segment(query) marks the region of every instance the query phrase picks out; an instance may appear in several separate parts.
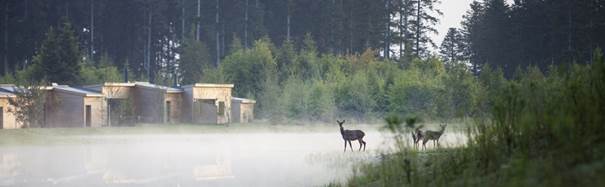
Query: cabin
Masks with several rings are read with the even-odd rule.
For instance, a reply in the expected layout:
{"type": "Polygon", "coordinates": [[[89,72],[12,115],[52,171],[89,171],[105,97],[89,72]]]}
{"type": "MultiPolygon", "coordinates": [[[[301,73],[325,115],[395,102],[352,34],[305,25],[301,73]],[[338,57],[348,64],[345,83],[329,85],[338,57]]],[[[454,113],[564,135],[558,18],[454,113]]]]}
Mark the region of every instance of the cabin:
{"type": "Polygon", "coordinates": [[[71,87],[66,85],[58,85],[54,84],[49,87],[41,88],[48,94],[46,94],[44,114],[44,122],[43,127],[99,127],[106,126],[106,102],[104,97],[101,93],[83,89],[71,87]]]}
{"type": "Polygon", "coordinates": [[[233,84],[203,84],[197,83],[195,84],[183,86],[183,118],[186,122],[197,123],[224,124],[231,122],[231,99],[233,84]]]}
{"type": "Polygon", "coordinates": [[[181,121],[181,109],[182,100],[181,96],[183,92],[181,89],[162,86],[157,85],[146,82],[128,82],[126,83],[106,83],[99,85],[85,86],[89,89],[98,91],[102,93],[108,101],[108,116],[110,125],[127,125],[140,122],[147,123],[177,123],[181,121]]]}
{"type": "Polygon", "coordinates": [[[0,129],[12,129],[21,128],[22,124],[20,123],[16,120],[16,116],[14,115],[15,107],[10,103],[10,99],[12,99],[16,98],[16,95],[12,92],[11,91],[0,88],[0,129]]]}
{"type": "Polygon", "coordinates": [[[256,101],[248,99],[233,97],[232,96],[231,102],[231,106],[232,122],[237,123],[250,123],[254,118],[254,106],[256,102],[256,101]]]}
{"type": "MultiPolygon", "coordinates": [[[[225,124],[233,122],[248,123],[254,119],[254,100],[232,97],[233,84],[206,84],[198,83],[177,88],[166,87],[145,82],[135,82],[115,83],[110,82],[102,84],[93,85],[75,88],[67,85],[59,85],[54,83],[50,86],[39,87],[44,96],[44,103],[40,103],[44,112],[41,127],[96,127],[130,125],[137,123],[181,123],[185,122],[203,124],[225,124]]],[[[0,85],[0,128],[21,128],[12,112],[16,107],[11,105],[10,98],[17,98],[17,91],[15,85],[0,85]]]]}

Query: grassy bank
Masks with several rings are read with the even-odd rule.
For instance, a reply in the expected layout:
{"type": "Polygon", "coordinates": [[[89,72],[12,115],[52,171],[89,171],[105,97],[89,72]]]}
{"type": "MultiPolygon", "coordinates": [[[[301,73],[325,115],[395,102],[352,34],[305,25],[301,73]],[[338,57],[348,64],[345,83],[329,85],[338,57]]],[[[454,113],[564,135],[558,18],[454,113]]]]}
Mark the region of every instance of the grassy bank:
{"type": "MultiPolygon", "coordinates": [[[[348,180],[345,186],[605,186],[605,65],[602,55],[597,52],[594,58],[594,63],[586,65],[575,65],[568,67],[552,67],[545,75],[538,68],[530,68],[526,71],[517,73],[513,79],[506,80],[499,71],[482,72],[482,84],[485,89],[483,99],[478,105],[483,106],[485,112],[475,114],[474,121],[468,131],[472,137],[465,147],[452,149],[441,149],[425,152],[418,152],[402,146],[398,153],[387,156],[382,162],[359,166],[357,175],[348,180]]],[[[335,187],[341,184],[330,184],[335,187]]]]}

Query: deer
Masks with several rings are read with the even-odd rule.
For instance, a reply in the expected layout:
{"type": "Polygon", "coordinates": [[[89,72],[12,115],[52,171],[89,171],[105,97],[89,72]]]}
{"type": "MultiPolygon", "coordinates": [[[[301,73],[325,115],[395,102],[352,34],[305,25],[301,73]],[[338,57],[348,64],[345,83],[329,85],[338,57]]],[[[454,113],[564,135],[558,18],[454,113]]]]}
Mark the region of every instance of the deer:
{"type": "Polygon", "coordinates": [[[423,136],[423,132],[420,129],[424,127],[424,125],[419,125],[421,126],[416,127],[413,132],[411,132],[412,137],[415,149],[417,146],[418,148],[418,143],[422,140],[424,135],[423,136]]]}
{"type": "Polygon", "coordinates": [[[441,136],[444,132],[447,125],[448,124],[441,124],[440,126],[440,130],[438,131],[434,131],[428,130],[424,132],[422,136],[423,144],[423,148],[426,149],[426,143],[430,140],[432,140],[435,146],[439,145],[439,140],[441,136]]]}
{"type": "Polygon", "coordinates": [[[358,130],[348,130],[344,129],[342,125],[346,122],[344,121],[346,120],[340,121],[337,120],[338,125],[339,124],[342,137],[344,141],[344,152],[346,152],[347,142],[351,148],[351,151],[353,151],[351,141],[358,140],[360,146],[358,151],[361,151],[362,145],[363,147],[364,152],[366,147],[366,142],[362,139],[365,135],[364,131],[358,130]]]}

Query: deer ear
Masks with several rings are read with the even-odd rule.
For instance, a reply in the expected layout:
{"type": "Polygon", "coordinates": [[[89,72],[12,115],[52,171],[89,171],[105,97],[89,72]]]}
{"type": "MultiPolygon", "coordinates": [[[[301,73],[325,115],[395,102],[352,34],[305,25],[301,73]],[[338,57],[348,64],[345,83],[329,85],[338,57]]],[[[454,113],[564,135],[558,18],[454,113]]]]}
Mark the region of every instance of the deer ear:
{"type": "Polygon", "coordinates": [[[346,121],[347,120],[343,120],[342,123],[345,123],[346,121]]]}

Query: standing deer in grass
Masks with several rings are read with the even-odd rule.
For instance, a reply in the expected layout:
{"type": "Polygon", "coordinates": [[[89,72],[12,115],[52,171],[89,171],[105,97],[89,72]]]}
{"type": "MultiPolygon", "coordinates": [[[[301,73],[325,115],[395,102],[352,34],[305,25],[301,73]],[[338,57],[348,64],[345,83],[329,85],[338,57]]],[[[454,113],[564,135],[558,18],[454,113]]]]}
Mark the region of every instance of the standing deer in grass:
{"type": "Polygon", "coordinates": [[[358,140],[358,141],[360,145],[359,150],[360,152],[363,144],[363,150],[365,151],[366,146],[366,142],[362,139],[365,135],[365,133],[363,131],[359,130],[345,130],[342,125],[343,123],[344,125],[345,121],[346,120],[340,121],[337,120],[337,124],[338,123],[340,127],[340,131],[344,141],[344,150],[346,153],[347,141],[352,150],[350,151],[353,151],[352,144],[351,146],[351,141],[358,140]]]}
{"type": "Polygon", "coordinates": [[[428,130],[421,134],[423,134],[422,141],[423,139],[423,148],[426,149],[426,143],[430,140],[432,140],[434,144],[434,146],[437,146],[439,143],[439,139],[444,132],[445,128],[446,128],[447,124],[444,124],[440,125],[440,130],[438,131],[434,131],[428,130]]]}
{"type": "Polygon", "coordinates": [[[422,131],[420,129],[424,127],[424,125],[419,125],[421,126],[416,127],[413,132],[411,132],[412,137],[415,149],[416,148],[418,147],[418,143],[422,140],[424,136],[422,131]]]}

